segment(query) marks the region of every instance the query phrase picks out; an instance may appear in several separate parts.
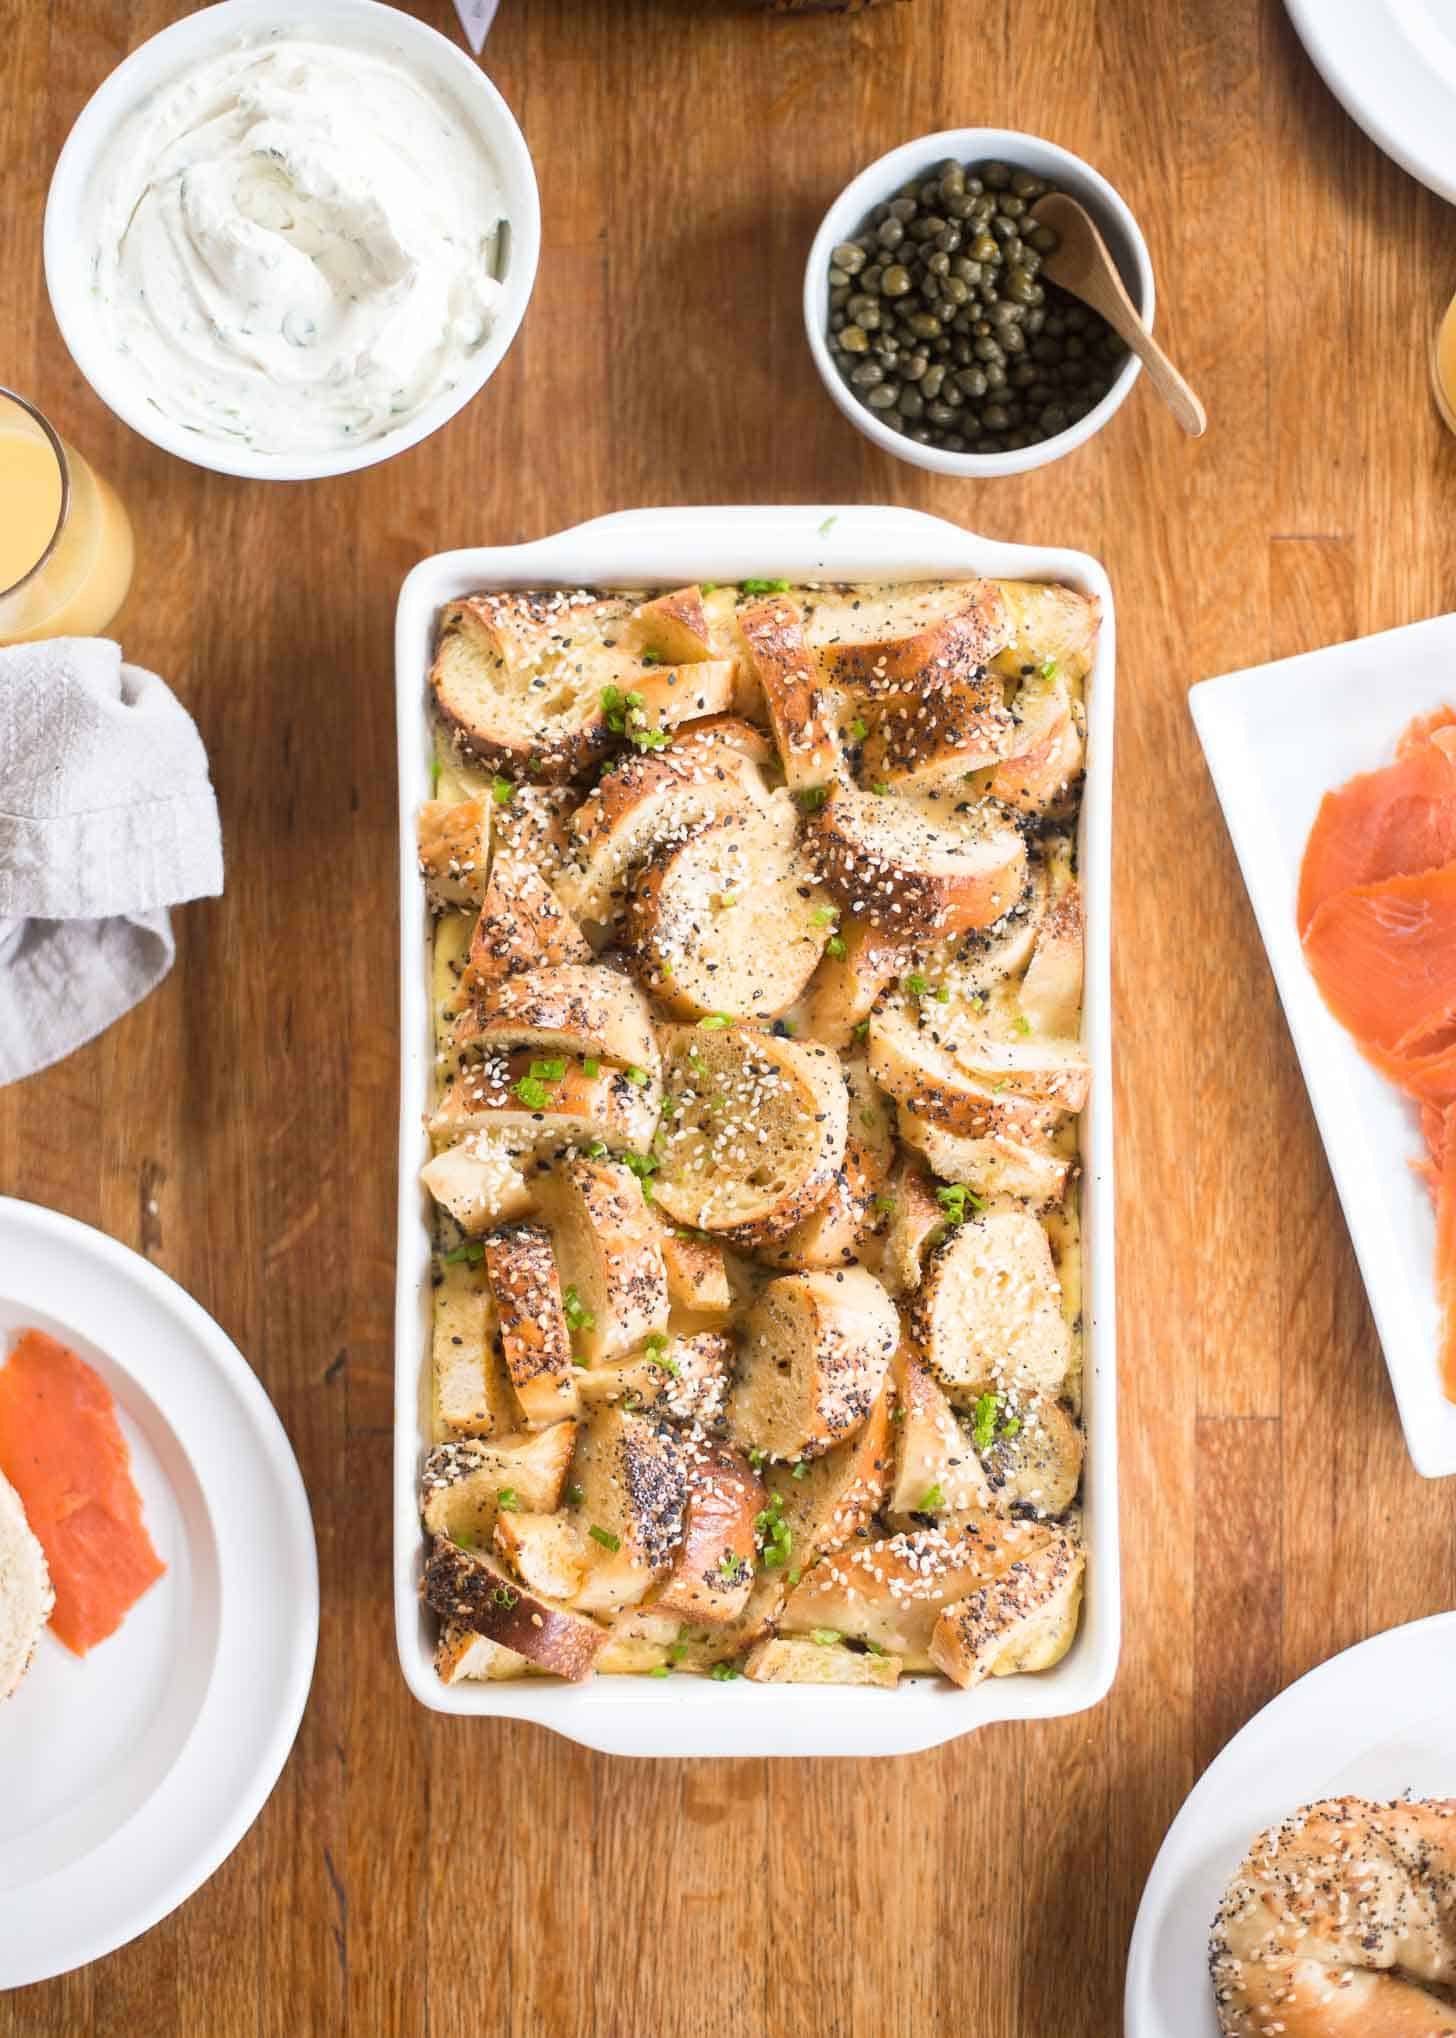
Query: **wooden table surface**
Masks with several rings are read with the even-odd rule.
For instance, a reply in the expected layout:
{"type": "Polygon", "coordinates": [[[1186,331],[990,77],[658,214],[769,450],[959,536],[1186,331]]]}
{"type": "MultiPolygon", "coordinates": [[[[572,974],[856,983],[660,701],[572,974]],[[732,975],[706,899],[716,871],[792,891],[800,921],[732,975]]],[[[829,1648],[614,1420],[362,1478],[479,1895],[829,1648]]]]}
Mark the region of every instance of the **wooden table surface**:
{"type": "MultiPolygon", "coordinates": [[[[136,586],[118,627],[130,656],[170,677],[202,726],[223,804],[227,897],[177,912],[178,964],[165,987],[91,1049],[0,1094],[0,1188],[101,1226],[170,1271],[237,1339],[280,1409],[312,1496],[324,1586],[317,1678],[294,1756],[258,1825],[204,1891],[143,1940],[86,1970],[0,2002],[2,2038],[208,2033],[806,2034],[806,2038],[1105,2038],[1119,2027],[1124,1955],[1140,1889],[1168,1822],[1205,1763],[1280,1686],[1355,1640],[1452,1603],[1456,1490],[1413,1473],[1305,1096],[1184,702],[1195,678],[1427,616],[1452,606],[1456,456],[1425,391],[1426,340],[1456,280],[1453,214],[1376,152],[1326,94],[1273,0],[1055,0],[1010,9],[916,0],[853,18],[770,19],[707,0],[504,0],[488,56],[535,152],[546,225],[540,280],[523,333],[489,390],[438,436],[385,467],[330,483],[269,487],[204,474],[156,452],[110,418],[70,364],[47,307],[39,261],[42,205],[54,155],[85,98],[126,52],[184,8],[153,0],[0,0],[0,364],[122,488],[140,537],[136,586]],[[596,1757],[532,1727],[431,1717],[407,1695],[395,1660],[389,1590],[396,957],[392,608],[404,571],[436,548],[531,538],[618,506],[798,500],[912,503],[996,536],[1083,547],[1106,562],[1119,599],[1117,1073],[1125,1646],[1112,1697],[1083,1718],[1000,1728],[897,1762],[637,1762],[596,1757]],[[979,119],[1049,134],[1098,164],[1129,198],[1154,252],[1161,333],[1208,403],[1209,437],[1187,444],[1144,386],[1088,448],[1028,478],[957,486],[882,457],[833,411],[810,366],[797,309],[803,256],[824,205],[863,162],[914,134],[979,119]]],[[[415,9],[453,32],[448,0],[415,9]]]]}

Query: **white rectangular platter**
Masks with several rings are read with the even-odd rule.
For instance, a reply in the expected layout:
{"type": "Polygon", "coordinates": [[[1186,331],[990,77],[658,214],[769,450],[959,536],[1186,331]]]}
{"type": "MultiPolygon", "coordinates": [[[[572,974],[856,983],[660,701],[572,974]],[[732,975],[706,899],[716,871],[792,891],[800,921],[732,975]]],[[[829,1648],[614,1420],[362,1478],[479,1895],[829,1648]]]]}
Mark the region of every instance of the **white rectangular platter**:
{"type": "Polygon", "coordinates": [[[1296,895],[1304,847],[1324,792],[1391,759],[1397,739],[1411,719],[1456,698],[1456,616],[1448,616],[1204,682],[1191,690],[1190,703],[1282,1002],[1380,1336],[1410,1456],[1417,1470],[1428,1478],[1456,1473],[1456,1409],[1441,1393],[1438,1375],[1440,1317],[1434,1282],[1435,1222],[1428,1192],[1409,1166],[1423,1151],[1415,1110],[1367,1061],[1326,1007],[1305,963],[1296,925],[1296,895]]]}
{"type": "Polygon", "coordinates": [[[396,618],[401,917],[401,1115],[396,1343],[394,1567],[397,1640],[405,1679],[420,1702],[437,1711],[529,1719],[605,1753],[666,1756],[871,1755],[919,1751],[993,1721],[1063,1716],[1095,1705],[1111,1686],[1120,1646],[1117,1498],[1110,1012],[1111,813],[1115,623],[1110,585],[1096,561],[1075,552],[991,543],[939,519],[896,508],[821,507],[660,508],[605,517],[533,544],[439,554],[418,565],[404,582],[396,618]],[[438,611],[445,602],[470,591],[538,587],[650,588],[754,576],[861,583],[988,576],[1065,583],[1101,601],[1103,620],[1096,663],[1088,679],[1087,777],[1080,826],[1080,864],[1087,928],[1085,1032],[1093,1070],[1092,1100],[1082,1122],[1087,1457],[1084,1482],[1088,1583],[1080,1630],[1069,1654],[1049,1672],[990,1680],[967,1694],[931,1679],[910,1679],[895,1691],[609,1676],[572,1686],[542,1679],[444,1686],[432,1666],[432,1618],[419,1603],[423,1549],[416,1481],[429,1442],[427,1372],[431,1240],[427,1197],[417,1177],[430,1152],[425,1128],[433,1050],[427,946],[430,920],[414,847],[416,810],[430,792],[429,672],[438,611]]]}

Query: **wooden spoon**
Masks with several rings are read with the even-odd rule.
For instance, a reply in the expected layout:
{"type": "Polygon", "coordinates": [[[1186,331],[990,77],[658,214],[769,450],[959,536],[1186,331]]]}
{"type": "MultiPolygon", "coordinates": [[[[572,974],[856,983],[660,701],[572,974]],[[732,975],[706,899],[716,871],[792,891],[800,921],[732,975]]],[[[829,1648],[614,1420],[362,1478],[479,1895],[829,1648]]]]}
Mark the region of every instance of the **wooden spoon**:
{"type": "Polygon", "coordinates": [[[1203,404],[1149,332],[1128,294],[1109,251],[1092,218],[1079,203],[1064,193],[1049,193],[1029,209],[1037,223],[1051,228],[1060,236],[1060,247],[1042,259],[1042,274],[1100,313],[1142,362],[1151,381],[1185,432],[1200,437],[1208,426],[1203,404]]]}

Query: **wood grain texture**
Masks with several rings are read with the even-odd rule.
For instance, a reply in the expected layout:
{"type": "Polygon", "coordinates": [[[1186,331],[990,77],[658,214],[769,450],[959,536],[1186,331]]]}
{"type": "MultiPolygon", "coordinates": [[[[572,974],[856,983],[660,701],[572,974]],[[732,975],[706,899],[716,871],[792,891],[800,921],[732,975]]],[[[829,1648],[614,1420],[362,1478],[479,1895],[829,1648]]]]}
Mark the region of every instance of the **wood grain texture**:
{"type": "MultiPolygon", "coordinates": [[[[306,488],[253,486],[185,468],[132,437],[87,392],[55,335],[40,276],[40,210],[53,157],[85,96],[124,53],[183,9],[171,0],[0,0],[0,362],[122,488],[141,540],[135,592],[119,626],[130,656],[167,674],[200,720],[224,807],[227,897],[177,913],[178,967],[153,998],[89,1050],[0,1096],[0,1187],[100,1225],[174,1273],[238,1340],[282,1413],[313,1497],[325,1598],[317,1679],[296,1753],[256,1829],[205,1891],[147,1938],[84,1972],[0,2002],[0,2038],[458,2034],[845,2037],[1104,2038],[1119,2025],[1123,1957],[1140,1888],[1168,1822],[1204,1762],[1273,1690],[1359,1637],[1452,1603],[1456,1491],[1413,1474],[1301,1084],[1184,703],[1192,679],[1449,608],[1456,574],[1456,451],[1425,397],[1425,340],[1456,277],[1456,221],[1369,145],[1327,96],[1273,0],[1045,0],[1034,12],[923,0],[849,16],[779,17],[722,0],[504,0],[488,54],[536,154],[546,221],[541,279],[523,333],[489,391],[439,436],[380,470],[306,488]],[[420,555],[457,543],[517,541],[634,504],[795,500],[908,502],[996,535],[1081,546],[1105,560],[1120,598],[1117,1010],[1126,1645],[1117,1688],[1094,1715],[983,1735],[896,1763],[632,1763],[600,1759],[527,1727],[432,1718],[409,1700],[396,1667],[388,1589],[396,967],[391,632],[398,581],[420,555]],[[819,388],[799,330],[800,264],[822,207],[864,161],[909,136],[978,115],[1053,136],[1100,164],[1136,209],[1159,271],[1158,329],[1209,402],[1210,435],[1190,446],[1144,390],[1075,458],[1021,479],[962,486],[886,460],[837,416],[819,388]]],[[[449,30],[447,0],[414,9],[449,30]]]]}

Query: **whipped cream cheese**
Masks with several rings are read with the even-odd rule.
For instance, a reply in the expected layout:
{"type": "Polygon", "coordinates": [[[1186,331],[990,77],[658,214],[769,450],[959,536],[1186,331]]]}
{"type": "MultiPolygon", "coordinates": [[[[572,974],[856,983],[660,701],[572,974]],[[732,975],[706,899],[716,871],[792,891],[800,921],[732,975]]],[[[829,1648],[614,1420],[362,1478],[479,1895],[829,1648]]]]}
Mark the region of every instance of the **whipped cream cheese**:
{"type": "Polygon", "coordinates": [[[494,275],[502,218],[501,187],[486,145],[454,102],[392,52],[283,33],[209,56],[124,121],[100,168],[95,290],[100,318],[148,400],[171,419],[212,439],[236,439],[263,453],[324,452],[395,429],[451,387],[487,337],[501,289],[494,275]]]}

